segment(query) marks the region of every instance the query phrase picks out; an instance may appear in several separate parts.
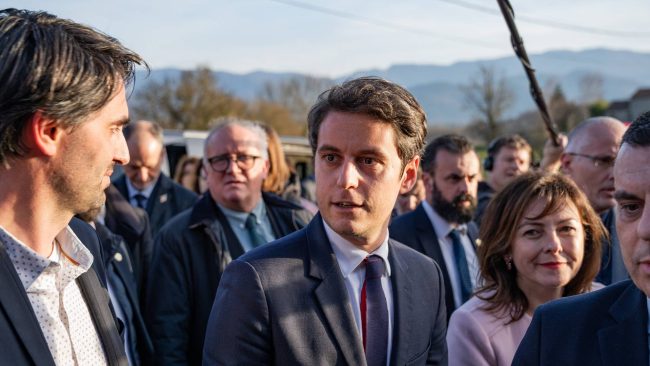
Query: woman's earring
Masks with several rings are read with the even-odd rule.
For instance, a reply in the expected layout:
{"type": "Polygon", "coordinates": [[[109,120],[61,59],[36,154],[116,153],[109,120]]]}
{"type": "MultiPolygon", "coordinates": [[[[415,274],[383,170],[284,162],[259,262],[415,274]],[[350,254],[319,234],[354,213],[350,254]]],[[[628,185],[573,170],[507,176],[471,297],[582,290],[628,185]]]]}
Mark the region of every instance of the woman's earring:
{"type": "Polygon", "coordinates": [[[504,258],[505,263],[508,271],[512,270],[512,264],[513,260],[511,255],[505,255],[504,258]]]}

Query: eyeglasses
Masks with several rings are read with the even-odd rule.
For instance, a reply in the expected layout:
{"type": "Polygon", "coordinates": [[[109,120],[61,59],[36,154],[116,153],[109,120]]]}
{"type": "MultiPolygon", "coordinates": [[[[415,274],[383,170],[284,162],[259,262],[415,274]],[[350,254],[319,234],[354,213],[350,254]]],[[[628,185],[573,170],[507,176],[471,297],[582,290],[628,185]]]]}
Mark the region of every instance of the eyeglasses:
{"type": "Polygon", "coordinates": [[[594,167],[599,168],[608,168],[613,166],[616,158],[616,156],[594,156],[585,154],[575,153],[568,153],[568,155],[584,157],[590,159],[592,162],[594,167]]]}
{"type": "Polygon", "coordinates": [[[215,172],[225,172],[228,168],[231,162],[235,162],[238,167],[242,170],[246,170],[250,169],[254,166],[256,159],[260,159],[260,156],[256,156],[243,154],[223,154],[207,158],[207,161],[215,172]]]}

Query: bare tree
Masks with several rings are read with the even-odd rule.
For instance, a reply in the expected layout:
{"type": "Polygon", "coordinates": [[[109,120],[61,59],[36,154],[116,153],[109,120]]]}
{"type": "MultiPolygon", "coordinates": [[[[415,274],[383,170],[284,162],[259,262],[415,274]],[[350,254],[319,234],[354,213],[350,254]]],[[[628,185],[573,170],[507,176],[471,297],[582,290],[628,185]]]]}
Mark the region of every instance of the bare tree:
{"type": "Polygon", "coordinates": [[[140,118],[147,118],[155,120],[166,128],[185,129],[207,129],[212,121],[218,117],[242,115],[246,112],[246,103],[222,90],[217,85],[217,81],[211,70],[205,67],[200,67],[195,70],[183,71],[178,79],[167,78],[161,82],[152,81],[141,91],[136,94],[133,109],[135,115],[140,118]]]}
{"type": "Polygon", "coordinates": [[[493,68],[485,66],[481,66],[477,76],[468,84],[461,87],[464,97],[466,106],[472,109],[476,114],[476,126],[480,128],[483,135],[488,141],[498,136],[500,132],[500,125],[506,112],[512,105],[514,101],[514,94],[504,77],[498,77],[496,72],[493,68]]]}

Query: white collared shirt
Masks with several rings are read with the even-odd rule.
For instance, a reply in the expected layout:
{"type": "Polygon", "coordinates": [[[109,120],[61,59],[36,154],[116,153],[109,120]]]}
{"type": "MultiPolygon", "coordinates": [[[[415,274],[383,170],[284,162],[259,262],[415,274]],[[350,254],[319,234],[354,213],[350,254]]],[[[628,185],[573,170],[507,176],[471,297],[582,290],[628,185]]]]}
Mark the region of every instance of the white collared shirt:
{"type": "Polygon", "coordinates": [[[360,304],[360,300],[361,292],[365,278],[365,266],[360,265],[367,256],[372,255],[376,255],[382,258],[385,265],[386,271],[381,280],[382,287],[388,307],[389,323],[387,355],[388,363],[391,357],[394,322],[394,307],[392,287],[390,280],[391,270],[390,264],[388,260],[389,249],[387,232],[382,244],[373,252],[369,253],[359,248],[342,237],[338,234],[323,221],[325,231],[335,255],[344,280],[358,332],[360,340],[362,337],[362,328],[360,304]]]}
{"type": "Polygon", "coordinates": [[[57,235],[53,251],[49,258],[44,258],[0,227],[0,241],[3,243],[26,292],[54,361],[58,365],[106,365],[107,362],[103,348],[87,305],[75,280],[92,266],[93,255],[80,241],[71,229],[67,227],[57,235]]]}
{"type": "MultiPolygon", "coordinates": [[[[460,307],[463,303],[462,299],[460,279],[458,276],[455,261],[452,241],[448,234],[457,227],[451,225],[436,212],[426,200],[421,203],[435,231],[444,260],[450,280],[453,293],[455,308],[460,307]]],[[[475,250],[466,232],[465,235],[459,235],[464,249],[472,285],[472,289],[475,289],[478,281],[478,262],[475,250]]]]}

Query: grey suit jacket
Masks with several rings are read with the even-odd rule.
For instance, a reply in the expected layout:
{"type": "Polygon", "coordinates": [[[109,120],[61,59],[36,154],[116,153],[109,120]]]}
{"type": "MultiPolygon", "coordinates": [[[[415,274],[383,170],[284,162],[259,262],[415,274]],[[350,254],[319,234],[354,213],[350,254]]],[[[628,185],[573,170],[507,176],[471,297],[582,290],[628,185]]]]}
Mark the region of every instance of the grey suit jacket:
{"type": "MultiPolygon", "coordinates": [[[[447,319],[455,309],[455,305],[452,288],[449,275],[449,270],[446,266],[439,244],[438,237],[429,218],[421,203],[414,211],[397,217],[392,222],[389,229],[389,233],[392,238],[426,255],[434,260],[440,267],[443,274],[445,286],[447,319]]],[[[468,222],[468,235],[472,243],[474,248],[476,248],[476,241],[478,234],[478,229],[473,222],[468,222]]]]}
{"type": "MultiPolygon", "coordinates": [[[[204,347],[204,365],[238,364],[247,365],[365,365],[366,361],[361,340],[356,327],[344,281],[324,229],[321,216],[317,215],[306,228],[268,245],[252,251],[232,262],[223,274],[209,321],[204,347]]],[[[391,278],[394,300],[394,323],[391,365],[447,364],[446,334],[446,318],[442,277],[440,270],[431,260],[393,240],[389,240],[389,259],[392,269],[391,278]]]]}

